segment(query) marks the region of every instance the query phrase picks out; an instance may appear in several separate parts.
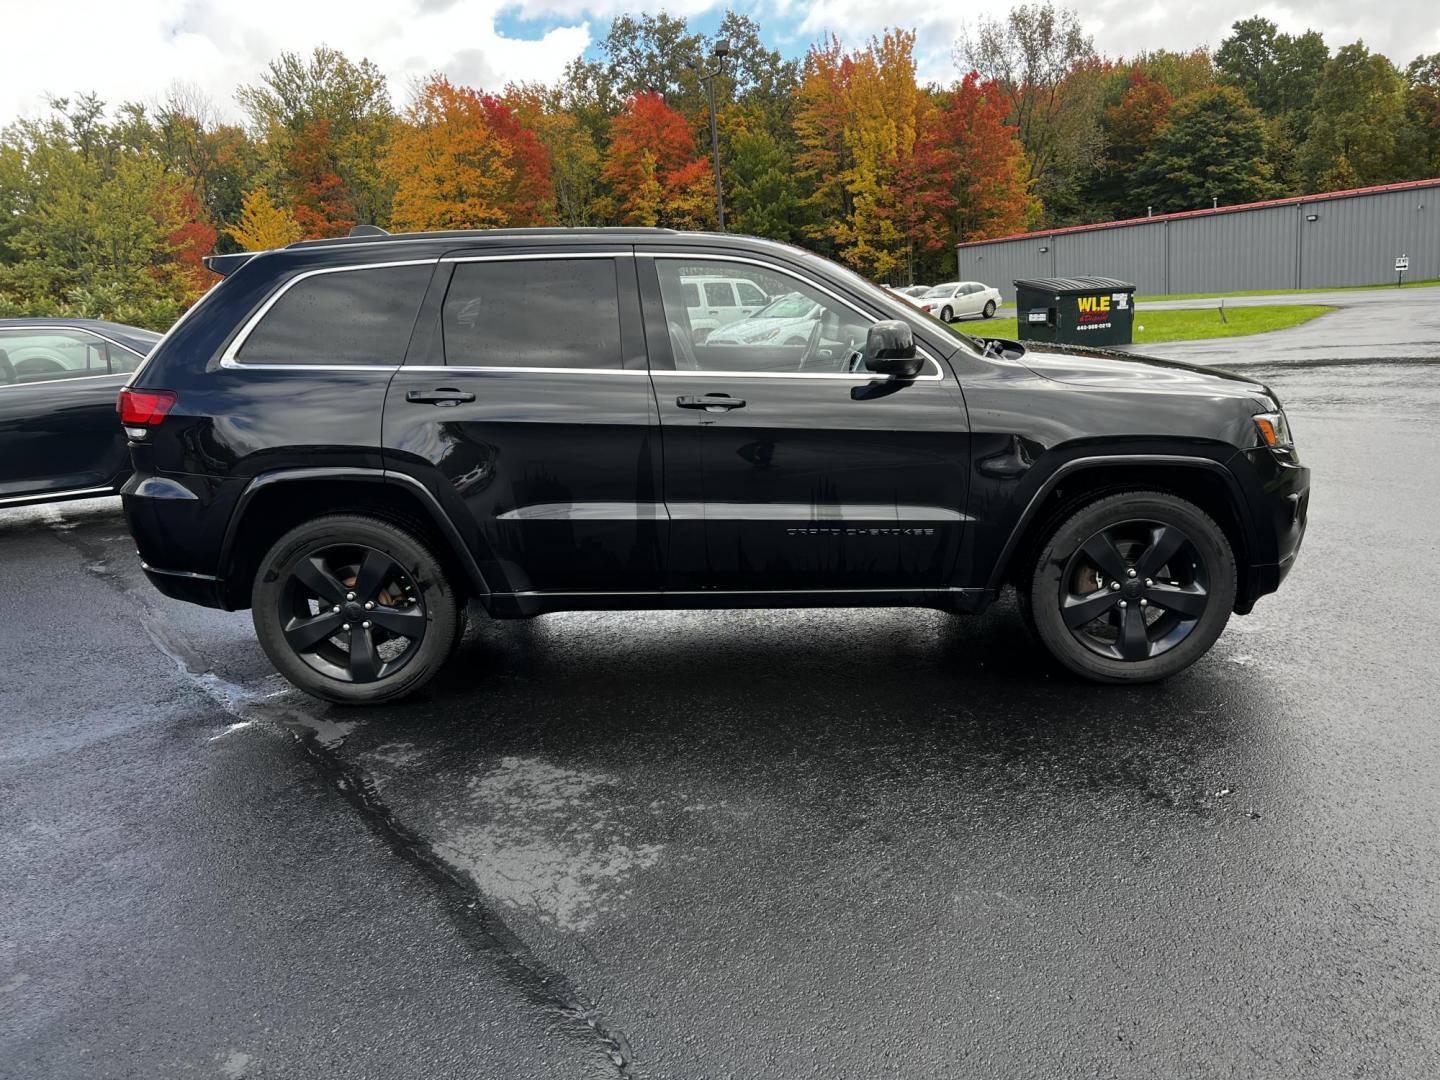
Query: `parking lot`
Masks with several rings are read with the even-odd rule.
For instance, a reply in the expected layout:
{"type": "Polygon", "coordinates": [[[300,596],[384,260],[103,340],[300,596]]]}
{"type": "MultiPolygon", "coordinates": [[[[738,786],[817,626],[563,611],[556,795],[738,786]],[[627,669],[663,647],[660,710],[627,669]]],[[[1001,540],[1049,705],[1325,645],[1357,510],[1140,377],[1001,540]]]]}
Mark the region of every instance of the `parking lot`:
{"type": "Polygon", "coordinates": [[[0,700],[0,1074],[6,1077],[317,1076],[382,1077],[1431,1076],[1440,1053],[1440,737],[1440,583],[1440,335],[1433,304],[1417,289],[1412,314],[1346,340],[1344,309],[1290,334],[1329,332],[1324,341],[1195,343],[1154,352],[1244,365],[1279,391],[1314,479],[1310,534],[1288,585],[1230,626],[1208,658],[1159,687],[1099,688],[1060,675],[1043,658],[1008,602],[978,620],[908,610],[577,614],[475,626],[447,673],[418,700],[370,712],[326,706],[286,689],[256,646],[248,617],[173,604],[144,583],[115,500],[0,513],[0,595],[7,667],[0,700]]]}

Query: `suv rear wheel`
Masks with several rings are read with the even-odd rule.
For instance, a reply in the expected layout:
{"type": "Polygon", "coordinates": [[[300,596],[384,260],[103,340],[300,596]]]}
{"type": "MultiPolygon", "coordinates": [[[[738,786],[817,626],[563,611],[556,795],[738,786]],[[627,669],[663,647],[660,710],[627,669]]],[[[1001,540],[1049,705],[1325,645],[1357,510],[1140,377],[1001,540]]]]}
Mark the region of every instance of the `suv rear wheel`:
{"type": "Polygon", "coordinates": [[[373,704],[394,700],[416,690],[436,674],[454,649],[461,627],[457,600],[435,555],[418,538],[385,520],[361,515],[330,515],[304,523],[283,535],[261,561],[252,592],[252,616],[259,642],[272,663],[293,684],[316,697],[343,704],[373,704]]]}
{"type": "Polygon", "coordinates": [[[1046,539],[1029,583],[1028,614],[1040,639],[1064,667],[1091,680],[1114,683],[1148,682],[1167,677],[1189,666],[1209,649],[1227,624],[1236,594],[1236,561],[1222,529],[1198,507],[1171,494],[1133,491],[1098,499],[1070,517],[1046,539]]]}

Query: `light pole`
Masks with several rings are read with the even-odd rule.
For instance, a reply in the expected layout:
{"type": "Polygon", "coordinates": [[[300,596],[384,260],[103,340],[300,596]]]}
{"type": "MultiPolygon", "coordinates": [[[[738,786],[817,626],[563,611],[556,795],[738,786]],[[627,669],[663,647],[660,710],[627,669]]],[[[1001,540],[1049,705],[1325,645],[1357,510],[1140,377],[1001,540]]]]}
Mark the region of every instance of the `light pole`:
{"type": "Polygon", "coordinates": [[[715,66],[710,72],[701,72],[698,65],[691,65],[697,72],[701,81],[706,83],[708,94],[709,115],[715,183],[716,203],[718,229],[722,232],[726,229],[718,138],[715,91],[714,79],[723,70],[723,62],[730,51],[729,42],[723,39],[715,43],[713,50],[715,66]]]}

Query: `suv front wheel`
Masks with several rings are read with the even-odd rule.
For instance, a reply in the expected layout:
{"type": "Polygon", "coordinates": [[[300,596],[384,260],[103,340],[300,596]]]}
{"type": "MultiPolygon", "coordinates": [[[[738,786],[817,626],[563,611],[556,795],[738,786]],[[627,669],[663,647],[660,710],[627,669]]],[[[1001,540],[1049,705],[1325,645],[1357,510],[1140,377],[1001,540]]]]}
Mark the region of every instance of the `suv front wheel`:
{"type": "Polygon", "coordinates": [[[1066,668],[1091,680],[1114,683],[1148,682],[1164,678],[1188,667],[1211,647],[1227,623],[1236,595],[1236,562],[1225,532],[1198,507],[1176,496],[1158,492],[1129,492],[1101,498],[1072,515],[1046,539],[1028,587],[1028,615],[1044,645],[1066,668]]]}
{"type": "Polygon", "coordinates": [[[413,692],[435,675],[453,651],[462,626],[456,598],[435,555],[419,538],[385,520],[361,515],[330,515],[301,524],[283,535],[263,558],[252,591],[252,616],[259,642],[272,663],[295,686],[317,697],[341,704],[372,704],[390,701],[413,692]]]}

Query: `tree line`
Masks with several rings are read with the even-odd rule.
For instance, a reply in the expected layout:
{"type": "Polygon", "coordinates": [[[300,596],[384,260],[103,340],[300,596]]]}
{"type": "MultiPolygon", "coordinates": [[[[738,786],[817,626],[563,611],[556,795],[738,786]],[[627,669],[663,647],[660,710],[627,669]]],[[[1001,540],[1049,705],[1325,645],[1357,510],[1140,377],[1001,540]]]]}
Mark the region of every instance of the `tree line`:
{"type": "Polygon", "coordinates": [[[397,231],[560,224],[712,228],[716,225],[705,77],[715,68],[714,43],[731,45],[714,78],[728,228],[795,243],[838,259],[877,280],[901,283],[949,277],[955,243],[1019,231],[1440,175],[1440,53],[1418,57],[1402,69],[1357,41],[1332,52],[1318,32],[1288,35],[1260,16],[1237,22],[1218,49],[1103,57],[1074,12],[1047,1],[982,20],[954,46],[958,79],[946,86],[917,81],[914,31],[892,30],[852,49],[828,37],[796,61],[766,47],[754,19],[731,11],[708,37],[667,14],[616,17],[592,58],[576,58],[556,85],[463,86],[438,72],[416,82],[401,110],[377,66],[322,46],[307,55],[284,53],[235,94],[245,122],[230,123],[195,89],[175,85],[159,103],[108,106],[91,93],[53,100],[45,117],[18,121],[0,132],[0,314],[77,314],[164,328],[214,280],[201,261],[210,252],[269,249],[298,239],[339,236],[362,222],[397,231]]]}

